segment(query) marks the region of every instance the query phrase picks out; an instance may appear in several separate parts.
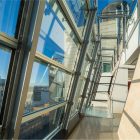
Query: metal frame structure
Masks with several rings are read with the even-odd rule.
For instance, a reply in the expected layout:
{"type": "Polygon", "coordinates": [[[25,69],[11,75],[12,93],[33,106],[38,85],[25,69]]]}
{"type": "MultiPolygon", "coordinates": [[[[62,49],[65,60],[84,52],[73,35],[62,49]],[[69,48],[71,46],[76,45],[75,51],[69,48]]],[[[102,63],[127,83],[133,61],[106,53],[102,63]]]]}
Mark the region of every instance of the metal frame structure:
{"type": "MultiPolygon", "coordinates": [[[[94,79],[96,79],[99,68],[101,59],[101,55],[98,55],[97,58],[97,63],[96,61],[97,65],[95,68],[95,70],[92,78],[91,85],[90,85],[88,94],[86,104],[85,106],[87,107],[89,104],[90,100],[92,96],[92,92],[94,88],[96,80],[94,79]]],[[[100,44],[99,43],[99,45],[100,45],[100,44]]],[[[81,110],[80,109],[80,111],[81,111],[81,110]]]]}
{"type": "MultiPolygon", "coordinates": [[[[3,122],[2,129],[2,133],[1,133],[3,138],[11,138],[18,139],[20,128],[21,123],[25,122],[28,120],[40,115],[41,111],[37,114],[35,114],[23,117],[24,105],[26,100],[30,79],[33,63],[35,58],[36,58],[46,63],[48,63],[57,67],[63,70],[67,73],[71,75],[75,74],[74,78],[75,77],[79,77],[78,70],[79,72],[81,65],[82,67],[82,60],[80,62],[77,66],[77,70],[74,74],[74,72],[66,68],[61,64],[47,57],[36,51],[38,38],[45,5],[45,1],[41,1],[37,0],[38,1],[31,1],[29,2],[25,1],[24,3],[19,33],[19,39],[10,38],[5,35],[6,34],[0,33],[0,41],[2,44],[5,43],[5,45],[10,47],[11,49],[15,49],[20,48],[20,51],[15,54],[14,60],[14,64],[12,70],[14,74],[12,76],[10,80],[14,81],[14,83],[11,83],[11,88],[6,88],[10,90],[7,92],[12,92],[10,97],[6,99],[9,100],[11,106],[9,109],[7,104],[6,106],[6,110],[4,116],[5,116],[3,122]],[[18,82],[19,79],[23,79],[21,80],[18,82]],[[17,58],[20,56],[19,60],[17,58]],[[32,43],[31,41],[32,38],[32,43]]],[[[64,3],[61,2],[63,1],[57,1],[57,3],[61,8],[65,17],[66,17],[68,23],[74,32],[74,33],[78,39],[80,45],[81,43],[81,54],[78,59],[82,59],[83,56],[87,47],[89,35],[90,30],[91,30],[89,25],[92,25],[95,14],[95,10],[91,10],[89,13],[89,18],[86,31],[85,33],[85,37],[83,42],[82,44],[82,39],[76,29],[74,23],[69,15],[66,8],[65,7],[64,3]]],[[[66,106],[67,102],[54,106],[47,109],[42,112],[43,113],[56,109],[62,106],[66,106]]]]}
{"type": "MultiPolygon", "coordinates": [[[[71,71],[63,66],[63,65],[58,63],[53,60],[52,60],[36,51],[37,43],[40,30],[41,24],[42,19],[45,5],[45,1],[30,1],[29,3],[25,2],[23,10],[23,15],[21,23],[21,25],[19,33],[20,39],[18,40],[9,37],[2,33],[0,33],[0,42],[5,45],[10,47],[12,49],[17,49],[17,47],[21,49],[19,54],[15,55],[15,62],[13,63],[18,63],[18,65],[14,66],[13,70],[16,75],[11,77],[12,79],[16,79],[14,83],[10,86],[14,85],[13,89],[9,88],[9,92],[13,91],[12,92],[11,97],[12,95],[12,100],[11,98],[7,98],[7,100],[9,100],[11,105],[9,109],[7,105],[6,106],[7,108],[4,115],[5,116],[3,122],[2,127],[2,131],[1,133],[3,138],[12,138],[12,137],[17,139],[19,134],[20,127],[21,121],[25,123],[26,118],[31,118],[31,116],[26,117],[22,119],[22,115],[24,110],[24,104],[26,99],[31,73],[32,68],[34,60],[34,58],[40,59],[40,60],[53,65],[63,70],[67,73],[69,74],[73,74],[73,71],[71,71]],[[23,79],[18,83],[18,78],[23,79]],[[19,75],[19,72],[22,67],[22,71],[19,75]],[[32,43],[31,45],[31,38],[33,38],[32,43]],[[17,93],[16,92],[16,88],[18,88],[17,93]],[[19,57],[20,55],[20,59],[16,59],[19,57]],[[13,110],[14,111],[9,111],[9,110],[13,110]],[[28,16],[26,15],[28,12],[28,16]]],[[[58,105],[57,104],[55,108],[57,108],[61,105],[62,106],[66,106],[66,103],[62,103],[62,104],[58,105]]],[[[54,107],[51,108],[46,110],[45,112],[53,109],[54,111],[54,107]]],[[[81,43],[81,41],[79,38],[79,42],[81,43]]],[[[80,38],[78,35],[77,33],[77,37],[80,38]]],[[[70,24],[73,22],[69,23],[70,24]]]]}
{"type": "Polygon", "coordinates": [[[91,76],[95,61],[96,56],[98,49],[99,45],[99,41],[96,41],[95,43],[95,47],[93,51],[92,57],[89,69],[87,78],[86,79],[83,91],[82,93],[82,97],[79,109],[79,112],[81,112],[85,97],[86,97],[86,91],[87,91],[90,80],[90,76],[91,76]]]}
{"type": "MultiPolygon", "coordinates": [[[[0,44],[11,50],[11,58],[10,63],[4,96],[4,103],[5,103],[2,107],[1,123],[0,130],[1,134],[1,138],[6,139],[18,139],[20,131],[20,127],[22,123],[26,122],[35,118],[41,115],[62,107],[65,107],[65,111],[63,120],[60,127],[56,128],[55,132],[57,132],[62,128],[67,130],[69,123],[70,115],[73,102],[75,96],[83,62],[87,54],[88,61],[90,62],[90,66],[88,72],[87,78],[83,77],[85,80],[84,88],[83,88],[79,110],[79,113],[81,113],[84,106],[84,102],[87,94],[87,97],[85,107],[88,107],[95,98],[101,76],[102,70],[102,64],[103,60],[102,57],[112,57],[112,68],[116,65],[115,49],[106,49],[102,48],[101,39],[117,39],[117,61],[119,56],[119,44],[121,40],[120,34],[117,36],[102,36],[100,32],[100,21],[103,19],[114,18],[123,19],[123,48],[125,49],[127,45],[125,31],[126,33],[127,13],[127,8],[125,4],[123,6],[123,13],[121,14],[99,15],[97,19],[98,24],[97,27],[97,40],[95,34],[95,32],[93,37],[95,42],[95,47],[91,57],[87,52],[89,40],[92,30],[94,20],[97,8],[96,10],[95,4],[93,9],[88,10],[88,15],[86,27],[83,33],[83,39],[79,33],[73,19],[66,6],[64,1],[60,0],[56,1],[68,23],[80,45],[78,47],[79,51],[79,55],[77,58],[77,63],[73,71],[64,66],[64,65],[57,62],[37,51],[37,46],[43,15],[44,14],[45,0],[35,0],[29,1],[23,0],[21,19],[19,22],[19,33],[17,39],[10,37],[3,33],[0,33],[0,44]],[[68,100],[49,107],[32,114],[23,116],[24,112],[24,108],[28,92],[29,84],[32,70],[35,59],[39,60],[47,64],[50,64],[60,69],[65,73],[72,76],[71,83],[69,87],[69,95],[68,100]],[[114,51],[114,56],[102,56],[102,50],[110,51],[114,51]],[[89,92],[87,93],[88,88],[89,88],[89,92]],[[93,76],[92,74],[94,68],[93,76]]],[[[111,77],[110,85],[108,91],[110,95],[111,85],[113,81],[113,77],[111,77]]],[[[51,137],[51,134],[48,136],[51,137]]],[[[139,23],[139,19],[137,23],[139,23]]]]}

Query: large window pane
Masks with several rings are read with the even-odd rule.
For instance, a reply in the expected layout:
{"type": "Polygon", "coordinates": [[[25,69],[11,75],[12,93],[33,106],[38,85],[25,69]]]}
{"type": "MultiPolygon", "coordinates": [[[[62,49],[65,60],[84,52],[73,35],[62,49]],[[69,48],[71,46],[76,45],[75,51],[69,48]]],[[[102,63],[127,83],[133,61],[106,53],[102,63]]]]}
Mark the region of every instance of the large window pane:
{"type": "Polygon", "coordinates": [[[0,112],[1,110],[3,99],[5,87],[7,77],[9,65],[10,61],[11,53],[9,50],[4,48],[0,46],[0,112]]]}
{"type": "Polygon", "coordinates": [[[78,0],[80,1],[76,0],[66,0],[66,3],[71,12],[72,15],[76,24],[76,26],[80,35],[82,36],[83,35],[83,31],[85,26],[87,17],[88,17],[87,14],[86,5],[86,1],[84,0],[78,0]]]}
{"type": "Polygon", "coordinates": [[[56,2],[54,0],[54,3],[50,5],[46,0],[46,1],[43,18],[42,21],[40,33],[38,40],[37,51],[38,51],[51,58],[63,64],[64,64],[64,66],[72,70],[73,70],[75,63],[78,51],[78,45],[76,38],[68,24],[56,2]]]}
{"type": "Polygon", "coordinates": [[[26,122],[21,125],[19,138],[22,139],[42,139],[44,138],[51,132],[60,125],[60,124],[62,120],[64,111],[64,107],[62,107],[55,110],[54,110],[48,113],[41,115],[40,116],[36,118],[26,122]]]}
{"type": "Polygon", "coordinates": [[[89,64],[90,63],[86,60],[86,56],[85,58],[82,66],[81,75],[79,79],[77,84],[76,93],[74,99],[74,103],[71,110],[71,117],[77,112],[79,108],[80,102],[78,102],[79,98],[81,98],[82,93],[84,88],[85,82],[86,79],[85,79],[87,76],[87,71],[89,64]]]}
{"type": "Polygon", "coordinates": [[[20,0],[0,0],[0,32],[3,32],[10,36],[14,37],[15,35],[17,21],[19,8],[20,6],[20,0]]]}
{"type": "Polygon", "coordinates": [[[35,61],[33,65],[32,73],[31,77],[30,84],[29,88],[25,105],[25,109],[24,114],[29,114],[33,112],[35,112],[44,108],[46,108],[57,104],[66,100],[69,83],[71,76],[64,73],[64,72],[57,68],[49,64],[45,64],[38,61],[35,61]],[[67,83],[66,81],[65,79],[67,79],[67,83]]]}

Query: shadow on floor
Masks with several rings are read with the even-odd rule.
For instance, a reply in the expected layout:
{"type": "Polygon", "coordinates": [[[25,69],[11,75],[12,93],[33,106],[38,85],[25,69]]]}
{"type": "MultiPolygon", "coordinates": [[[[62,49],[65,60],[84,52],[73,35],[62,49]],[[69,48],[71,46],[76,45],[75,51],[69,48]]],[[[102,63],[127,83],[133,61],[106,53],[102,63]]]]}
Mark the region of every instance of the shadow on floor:
{"type": "MultiPolygon", "coordinates": [[[[88,115],[85,117],[83,119],[74,130],[71,134],[68,139],[70,140],[71,139],[75,140],[79,139],[84,140],[90,140],[88,139],[95,140],[119,140],[117,132],[119,126],[121,115],[119,114],[112,115],[114,116],[110,118],[103,118],[103,116],[101,117],[92,116],[92,112],[90,115],[88,115]]],[[[99,115],[99,109],[96,113],[98,112],[99,115]]],[[[90,112],[89,110],[88,114],[90,112]]]]}

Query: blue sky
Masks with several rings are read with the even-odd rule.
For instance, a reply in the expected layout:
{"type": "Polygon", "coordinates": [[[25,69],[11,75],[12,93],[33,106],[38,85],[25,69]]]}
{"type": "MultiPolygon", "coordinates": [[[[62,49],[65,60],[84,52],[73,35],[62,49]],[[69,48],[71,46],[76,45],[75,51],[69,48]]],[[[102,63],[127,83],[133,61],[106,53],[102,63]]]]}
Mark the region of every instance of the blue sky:
{"type": "Polygon", "coordinates": [[[0,49],[0,76],[2,79],[6,79],[9,65],[10,59],[11,56],[10,51],[5,50],[1,48],[0,49]]]}
{"type": "MultiPolygon", "coordinates": [[[[3,32],[7,34],[8,36],[13,37],[14,37],[15,33],[16,25],[18,14],[19,7],[20,3],[20,0],[0,0],[0,32],[3,32]]],[[[4,79],[6,79],[9,65],[11,55],[10,51],[9,51],[5,49],[4,50],[4,45],[3,47],[3,49],[1,45],[0,50],[0,77],[4,79]]]]}

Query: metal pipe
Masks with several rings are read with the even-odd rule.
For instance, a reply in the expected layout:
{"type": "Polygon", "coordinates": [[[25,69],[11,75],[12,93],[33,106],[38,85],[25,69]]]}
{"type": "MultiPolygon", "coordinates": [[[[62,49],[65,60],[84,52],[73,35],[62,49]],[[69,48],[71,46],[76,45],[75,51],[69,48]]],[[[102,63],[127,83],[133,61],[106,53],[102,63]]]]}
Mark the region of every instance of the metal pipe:
{"type": "Polygon", "coordinates": [[[98,16],[98,18],[103,19],[107,19],[110,18],[108,19],[117,18],[123,18],[124,16],[124,14],[112,14],[108,15],[104,15],[98,16]]]}
{"type": "Polygon", "coordinates": [[[123,21],[123,49],[127,48],[126,47],[126,27],[127,17],[126,19],[127,15],[127,5],[125,1],[123,4],[123,13],[124,11],[123,16],[124,14],[123,21]]]}

